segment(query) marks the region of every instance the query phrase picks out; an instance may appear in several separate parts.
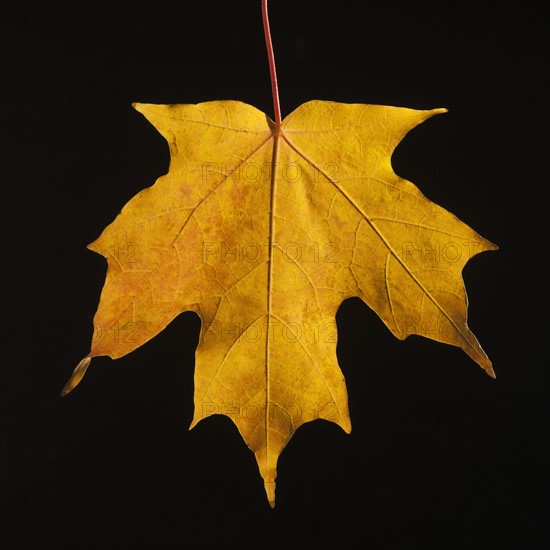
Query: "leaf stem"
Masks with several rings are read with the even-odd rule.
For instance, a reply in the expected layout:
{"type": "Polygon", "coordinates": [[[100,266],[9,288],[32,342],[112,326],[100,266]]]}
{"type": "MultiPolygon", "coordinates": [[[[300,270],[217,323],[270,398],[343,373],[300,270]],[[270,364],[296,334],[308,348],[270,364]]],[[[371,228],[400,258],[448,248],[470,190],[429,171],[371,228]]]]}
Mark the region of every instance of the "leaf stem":
{"type": "Polygon", "coordinates": [[[279,99],[278,86],[276,72],[274,54],[269,24],[267,4],[267,0],[262,0],[262,15],[264,31],[271,79],[271,84],[273,100],[275,123],[276,127],[279,128],[281,124],[281,115],[279,99]]]}

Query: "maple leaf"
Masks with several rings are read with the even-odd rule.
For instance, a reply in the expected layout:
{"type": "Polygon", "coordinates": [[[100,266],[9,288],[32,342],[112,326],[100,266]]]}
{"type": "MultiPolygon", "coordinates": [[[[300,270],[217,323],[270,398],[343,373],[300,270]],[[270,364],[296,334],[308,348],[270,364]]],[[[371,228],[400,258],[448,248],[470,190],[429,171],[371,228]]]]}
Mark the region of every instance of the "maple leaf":
{"type": "Polygon", "coordinates": [[[95,319],[92,346],[63,390],[64,395],[76,387],[94,356],[122,357],[150,340],[182,312],[195,311],[203,321],[196,354],[194,416],[191,427],[212,413],[229,415],[256,457],[270,504],[274,506],[277,459],[298,426],[321,417],[351,432],[345,381],[337,360],[335,314],[345,298],[359,297],[375,311],[393,334],[402,340],[412,333],[459,347],[494,378],[491,363],[467,325],[467,298],[460,272],[474,254],[497,248],[446,210],[430,201],[410,182],[394,174],[390,161],[393,151],[409,130],[444,109],[420,110],[385,106],[317,101],[306,102],[281,121],[274,92],[275,122],[253,106],[236,101],[216,101],[190,105],[134,105],[169,142],[171,158],[169,172],[131,199],[90,248],[108,258],[108,271],[95,319]]]}

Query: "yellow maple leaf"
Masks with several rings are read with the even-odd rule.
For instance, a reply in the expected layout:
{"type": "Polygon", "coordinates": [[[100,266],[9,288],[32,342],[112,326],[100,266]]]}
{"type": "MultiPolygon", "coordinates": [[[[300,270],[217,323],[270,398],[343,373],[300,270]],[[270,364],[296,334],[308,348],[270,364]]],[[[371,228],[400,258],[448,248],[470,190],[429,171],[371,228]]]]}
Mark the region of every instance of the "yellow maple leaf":
{"type": "Polygon", "coordinates": [[[218,101],[189,105],[134,105],[169,142],[171,157],[169,172],[130,200],[90,248],[108,258],[108,272],[95,318],[92,345],[62,392],[66,395],[81,379],[94,356],[123,357],[155,336],[183,311],[195,311],[203,321],[196,355],[194,416],[191,427],[212,413],[229,415],[256,457],[270,504],[274,506],[277,459],[299,425],[322,417],[351,432],[345,381],[337,362],[335,314],[344,299],[359,296],[400,340],[413,333],[461,348],[492,377],[492,365],[467,325],[467,299],[461,273],[466,262],[477,253],[497,248],[446,210],[430,201],[410,182],[394,174],[390,161],[393,151],[409,130],[444,109],[422,110],[373,105],[309,101],[282,120],[273,121],[255,107],[236,101],[218,101]],[[122,246],[126,254],[111,253],[122,246]]]}

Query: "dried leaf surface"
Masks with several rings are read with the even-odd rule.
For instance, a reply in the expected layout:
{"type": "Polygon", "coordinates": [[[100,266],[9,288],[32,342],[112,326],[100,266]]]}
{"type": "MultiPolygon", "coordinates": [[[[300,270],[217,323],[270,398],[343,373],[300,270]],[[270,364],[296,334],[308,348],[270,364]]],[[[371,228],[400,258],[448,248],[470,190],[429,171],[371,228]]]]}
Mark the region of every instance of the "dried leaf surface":
{"type": "Polygon", "coordinates": [[[467,325],[467,298],[461,274],[464,264],[476,253],[497,248],[447,211],[429,200],[410,182],[395,175],[390,163],[392,152],[408,131],[443,109],[424,111],[382,106],[315,101],[305,103],[285,118],[279,130],[263,112],[238,101],[220,101],[191,105],[134,105],[169,142],[171,157],[169,172],[129,201],[115,220],[89,248],[106,256],[109,268],[94,322],[93,346],[63,391],[69,392],[81,379],[93,356],[121,357],[149,341],[183,311],[196,311],[203,323],[196,353],[194,425],[209,414],[227,414],[236,424],[244,440],[255,454],[270,504],[274,506],[276,469],[279,455],[299,425],[320,418],[334,422],[347,432],[351,430],[345,382],[337,360],[335,315],[344,298],[361,297],[400,340],[413,333],[459,347],[493,377],[492,365],[467,325]]]}

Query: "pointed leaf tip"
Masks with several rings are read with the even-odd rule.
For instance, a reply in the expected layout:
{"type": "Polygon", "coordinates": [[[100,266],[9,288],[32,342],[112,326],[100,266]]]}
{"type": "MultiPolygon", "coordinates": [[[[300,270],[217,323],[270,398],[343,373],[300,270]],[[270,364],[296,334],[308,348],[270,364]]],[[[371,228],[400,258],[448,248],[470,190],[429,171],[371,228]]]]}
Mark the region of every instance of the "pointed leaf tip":
{"type": "Polygon", "coordinates": [[[436,108],[428,111],[428,118],[429,118],[436,115],[448,113],[448,109],[446,108],[436,108]]]}
{"type": "Polygon", "coordinates": [[[144,104],[139,102],[132,102],[131,105],[131,107],[139,113],[143,115],[143,110],[142,108],[144,104]]]}
{"type": "Polygon", "coordinates": [[[275,507],[275,490],[276,484],[275,482],[271,482],[265,481],[264,484],[265,489],[267,497],[269,504],[272,509],[275,507]]]}
{"type": "Polygon", "coordinates": [[[79,363],[74,370],[70,378],[63,388],[61,392],[61,396],[63,397],[69,393],[77,386],[84,376],[88,367],[91,362],[91,357],[84,357],[79,363]]]}

